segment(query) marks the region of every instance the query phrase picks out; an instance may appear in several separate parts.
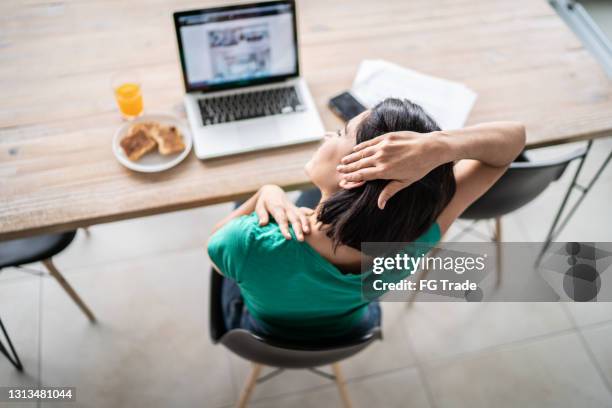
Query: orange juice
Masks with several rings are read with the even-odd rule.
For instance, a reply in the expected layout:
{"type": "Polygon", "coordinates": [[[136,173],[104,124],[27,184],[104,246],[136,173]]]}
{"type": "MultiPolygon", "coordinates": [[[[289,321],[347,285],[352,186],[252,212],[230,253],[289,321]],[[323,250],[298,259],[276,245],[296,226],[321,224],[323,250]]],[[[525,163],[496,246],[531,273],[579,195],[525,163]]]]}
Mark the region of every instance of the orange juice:
{"type": "Polygon", "coordinates": [[[131,119],[140,115],[143,110],[143,104],[141,90],[139,84],[127,82],[121,84],[114,89],[115,96],[118,107],[125,118],[131,119]]]}

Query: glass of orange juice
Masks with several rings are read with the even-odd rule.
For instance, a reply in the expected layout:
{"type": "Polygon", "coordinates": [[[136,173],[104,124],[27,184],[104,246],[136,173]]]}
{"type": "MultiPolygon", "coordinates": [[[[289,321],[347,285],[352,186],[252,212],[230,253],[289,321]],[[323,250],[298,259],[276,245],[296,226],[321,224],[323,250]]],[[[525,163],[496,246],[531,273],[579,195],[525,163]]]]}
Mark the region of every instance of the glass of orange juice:
{"type": "Polygon", "coordinates": [[[113,75],[111,82],[115,97],[116,102],[123,117],[129,120],[141,115],[143,111],[143,104],[140,81],[138,75],[134,73],[122,73],[113,75]]]}

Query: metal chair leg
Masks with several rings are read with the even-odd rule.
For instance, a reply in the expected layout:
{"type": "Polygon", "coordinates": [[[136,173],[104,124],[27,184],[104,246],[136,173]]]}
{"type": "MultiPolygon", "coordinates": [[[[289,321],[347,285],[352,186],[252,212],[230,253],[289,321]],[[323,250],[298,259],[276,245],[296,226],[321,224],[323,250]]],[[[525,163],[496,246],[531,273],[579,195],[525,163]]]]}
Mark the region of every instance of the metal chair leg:
{"type": "Polygon", "coordinates": [[[16,351],[15,350],[10,338],[0,318],[0,329],[2,330],[3,334],[6,339],[9,348],[13,356],[11,356],[0,338],[0,352],[6,356],[6,357],[18,371],[23,371],[23,366],[20,360],[16,351]]]}
{"type": "Polygon", "coordinates": [[[339,363],[332,364],[332,369],[335,377],[335,381],[337,385],[343,404],[345,408],[351,408],[352,404],[350,400],[344,377],[341,371],[339,363]]]}
{"type": "Polygon", "coordinates": [[[594,140],[590,140],[587,145],[587,149],[584,155],[581,159],[575,173],[558,210],[550,227],[541,249],[536,260],[535,265],[537,268],[539,266],[545,253],[546,253],[552,243],[563,230],[583,201],[588,193],[599,178],[605,169],[612,160],[612,152],[610,152],[602,164],[598,168],[588,183],[586,187],[578,183],[578,178],[580,175],[594,140]],[[561,218],[568,203],[570,197],[575,188],[581,194],[576,202],[571,207],[562,221],[561,218]]]}
{"type": "Polygon", "coordinates": [[[244,408],[246,407],[254,389],[256,385],[259,376],[263,367],[261,364],[254,364],[251,372],[243,390],[242,391],[237,406],[239,408],[244,408]]]}
{"type": "Polygon", "coordinates": [[[45,266],[49,272],[57,281],[70,297],[93,324],[97,321],[94,315],[83,301],[72,287],[66,280],[63,276],[57,269],[50,258],[42,261],[45,266]]]}

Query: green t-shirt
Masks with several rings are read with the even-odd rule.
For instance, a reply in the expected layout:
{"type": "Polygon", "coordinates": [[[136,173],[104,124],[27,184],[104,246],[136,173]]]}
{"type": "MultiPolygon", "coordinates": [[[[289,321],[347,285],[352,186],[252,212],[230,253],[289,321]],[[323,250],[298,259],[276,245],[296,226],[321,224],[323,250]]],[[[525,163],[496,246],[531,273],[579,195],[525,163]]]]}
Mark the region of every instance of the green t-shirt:
{"type": "MultiPolygon", "coordinates": [[[[286,240],[275,222],[259,226],[257,214],[234,218],[212,236],[208,245],[208,253],[211,259],[226,277],[237,282],[249,312],[264,328],[272,333],[288,338],[304,339],[339,336],[351,329],[362,316],[369,301],[362,296],[361,288],[363,276],[356,274],[344,274],[306,243],[297,241],[292,230],[293,240],[286,240]]],[[[440,240],[439,225],[435,224],[416,241],[434,244],[440,240]]]]}

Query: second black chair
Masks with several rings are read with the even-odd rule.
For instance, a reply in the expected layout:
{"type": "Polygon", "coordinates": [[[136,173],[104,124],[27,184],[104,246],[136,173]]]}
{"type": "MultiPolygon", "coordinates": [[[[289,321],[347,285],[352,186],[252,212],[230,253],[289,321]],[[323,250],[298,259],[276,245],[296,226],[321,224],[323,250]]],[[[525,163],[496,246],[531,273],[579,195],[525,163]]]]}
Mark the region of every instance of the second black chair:
{"type": "MultiPolygon", "coordinates": [[[[531,161],[522,153],[510,166],[506,172],[493,186],[467,209],[459,218],[473,220],[473,224],[449,241],[454,241],[457,237],[474,228],[476,221],[495,219],[495,228],[491,238],[496,244],[496,286],[501,285],[502,265],[502,228],[501,217],[522,207],[536,198],[553,182],[560,178],[570,163],[585,156],[588,148],[584,147],[551,160],[531,161]]],[[[429,271],[423,270],[418,279],[424,279],[429,271]]],[[[414,292],[410,297],[409,304],[413,302],[418,292],[414,292]]]]}
{"type": "Polygon", "coordinates": [[[63,251],[75,238],[76,230],[63,233],[49,234],[26,238],[0,242],[0,269],[7,267],[20,267],[23,265],[36,262],[42,262],[50,274],[60,285],[88,318],[92,322],[96,321],[95,317],[73,288],[66,280],[56,267],[51,258],[63,251]]]}
{"type": "MultiPolygon", "coordinates": [[[[73,240],[76,234],[76,230],[63,233],[49,234],[26,238],[0,242],[0,269],[7,267],[20,267],[23,265],[36,262],[42,262],[50,274],[60,285],[92,323],[96,321],[96,318],[74,289],[66,280],[56,267],[51,258],[63,251],[73,240]]],[[[21,364],[6,333],[7,340],[12,351],[15,356],[15,361],[6,355],[17,368],[21,370],[21,364]]]]}
{"type": "Polygon", "coordinates": [[[536,198],[553,182],[559,179],[565,171],[570,162],[586,156],[586,146],[552,160],[538,161],[529,161],[524,154],[511,164],[507,172],[482,196],[463,213],[459,218],[474,220],[495,219],[495,227],[492,239],[496,244],[497,276],[497,285],[501,283],[502,245],[502,230],[501,217],[522,207],[536,198]]]}

